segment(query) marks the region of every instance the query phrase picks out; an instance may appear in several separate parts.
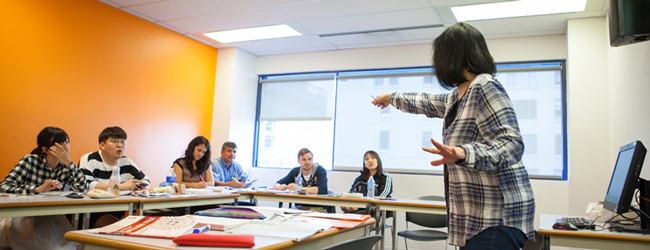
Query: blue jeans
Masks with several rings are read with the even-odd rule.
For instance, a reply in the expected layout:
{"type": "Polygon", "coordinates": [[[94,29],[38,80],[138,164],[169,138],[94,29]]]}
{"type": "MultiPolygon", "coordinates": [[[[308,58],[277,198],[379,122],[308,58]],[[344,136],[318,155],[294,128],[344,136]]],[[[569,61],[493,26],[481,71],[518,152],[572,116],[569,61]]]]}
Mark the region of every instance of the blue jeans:
{"type": "Polygon", "coordinates": [[[495,226],[497,227],[492,227],[485,230],[467,241],[465,247],[461,247],[460,250],[504,250],[509,249],[514,250],[518,250],[522,248],[527,240],[526,235],[518,229],[505,226],[495,226]]]}

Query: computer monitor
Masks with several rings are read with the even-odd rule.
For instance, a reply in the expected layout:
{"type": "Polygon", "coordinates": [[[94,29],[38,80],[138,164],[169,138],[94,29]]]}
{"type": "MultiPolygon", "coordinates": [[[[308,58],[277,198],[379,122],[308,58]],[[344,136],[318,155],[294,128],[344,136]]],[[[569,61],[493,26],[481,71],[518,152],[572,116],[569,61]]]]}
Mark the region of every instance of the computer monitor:
{"type": "Polygon", "coordinates": [[[622,214],[628,212],[630,208],[631,202],[635,192],[639,185],[639,177],[647,150],[640,141],[635,141],[631,143],[620,147],[614,171],[613,172],[605,199],[604,204],[604,208],[617,214],[622,214]]]}

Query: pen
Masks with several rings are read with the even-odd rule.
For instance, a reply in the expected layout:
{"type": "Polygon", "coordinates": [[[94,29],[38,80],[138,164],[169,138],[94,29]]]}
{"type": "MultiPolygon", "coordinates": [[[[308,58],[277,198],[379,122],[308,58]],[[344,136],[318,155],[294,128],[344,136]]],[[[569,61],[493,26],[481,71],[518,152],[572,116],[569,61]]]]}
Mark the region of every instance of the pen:
{"type": "Polygon", "coordinates": [[[198,228],[194,228],[192,231],[193,234],[200,233],[210,230],[210,225],[206,225],[206,226],[198,228]]]}
{"type": "Polygon", "coordinates": [[[200,180],[201,178],[202,182],[205,182],[204,177],[203,179],[202,175],[200,175],[200,180]]]}
{"type": "Polygon", "coordinates": [[[376,99],[371,93],[370,96],[374,99],[376,99]]]}
{"type": "Polygon", "coordinates": [[[239,179],[238,181],[233,175],[232,179],[239,183],[239,179]]]}

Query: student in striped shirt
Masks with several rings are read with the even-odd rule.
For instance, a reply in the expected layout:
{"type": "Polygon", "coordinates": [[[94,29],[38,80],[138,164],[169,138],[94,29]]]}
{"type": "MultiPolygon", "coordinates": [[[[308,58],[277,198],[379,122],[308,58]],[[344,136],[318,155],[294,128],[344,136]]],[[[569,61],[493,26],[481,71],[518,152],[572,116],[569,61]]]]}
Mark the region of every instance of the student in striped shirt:
{"type": "MultiPolygon", "coordinates": [[[[107,190],[109,186],[109,182],[113,167],[119,167],[120,173],[120,190],[135,190],[144,189],[151,184],[148,179],[132,160],[124,156],[127,142],[127,134],[122,128],[116,126],[105,128],[100,134],[98,140],[100,150],[83,155],[79,161],[79,165],[87,180],[88,184],[88,190],[96,189],[107,190]]],[[[111,212],[107,213],[91,213],[89,225],[94,228],[107,225],[117,221],[124,215],[124,212],[111,212]]]]}
{"type": "Polygon", "coordinates": [[[79,165],[86,177],[89,186],[89,190],[96,189],[107,190],[110,177],[112,173],[112,168],[116,166],[120,168],[120,190],[137,190],[151,185],[148,179],[145,175],[136,165],[132,160],[125,156],[127,134],[121,127],[106,127],[100,134],[98,139],[100,150],[86,154],[80,158],[79,165]]]}

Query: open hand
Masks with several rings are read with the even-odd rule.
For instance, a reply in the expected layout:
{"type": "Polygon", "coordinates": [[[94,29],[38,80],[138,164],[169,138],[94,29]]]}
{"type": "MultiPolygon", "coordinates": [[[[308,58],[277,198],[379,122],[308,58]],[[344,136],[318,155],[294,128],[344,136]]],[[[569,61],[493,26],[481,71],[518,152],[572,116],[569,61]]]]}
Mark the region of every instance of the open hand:
{"type": "Polygon", "coordinates": [[[72,161],[69,156],[68,147],[65,147],[58,143],[56,143],[50,147],[49,150],[59,161],[60,162],[66,166],[70,166],[72,163],[72,161]]]}
{"type": "Polygon", "coordinates": [[[431,166],[438,166],[444,164],[456,162],[461,159],[465,159],[466,155],[464,149],[461,147],[450,147],[440,143],[432,139],[431,141],[435,148],[421,148],[425,151],[430,153],[439,155],[443,157],[442,159],[431,161],[431,166]]]}

